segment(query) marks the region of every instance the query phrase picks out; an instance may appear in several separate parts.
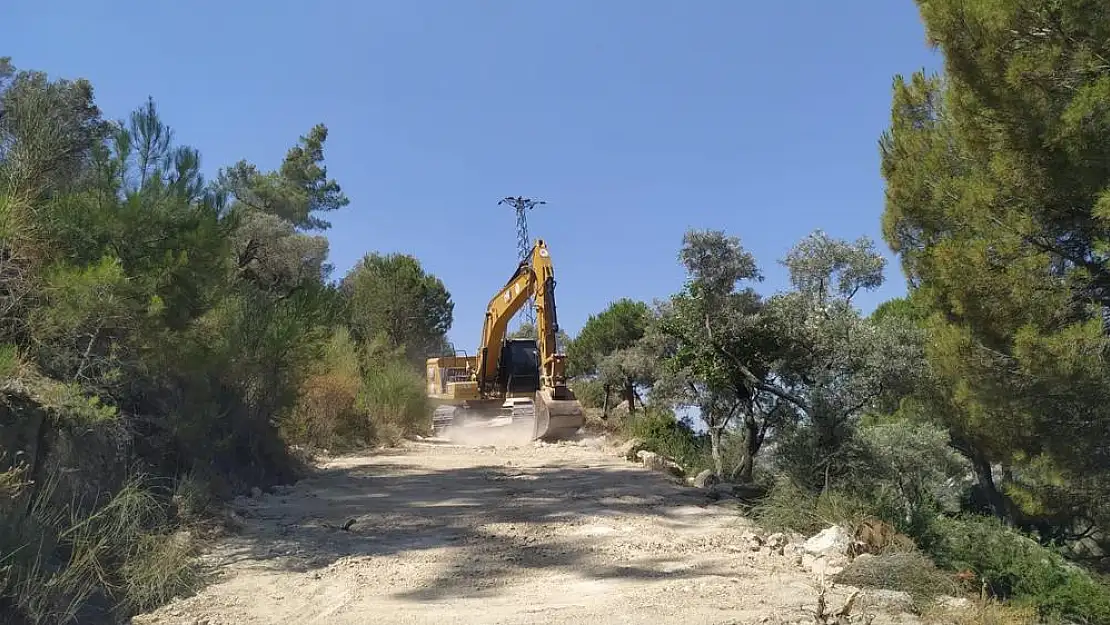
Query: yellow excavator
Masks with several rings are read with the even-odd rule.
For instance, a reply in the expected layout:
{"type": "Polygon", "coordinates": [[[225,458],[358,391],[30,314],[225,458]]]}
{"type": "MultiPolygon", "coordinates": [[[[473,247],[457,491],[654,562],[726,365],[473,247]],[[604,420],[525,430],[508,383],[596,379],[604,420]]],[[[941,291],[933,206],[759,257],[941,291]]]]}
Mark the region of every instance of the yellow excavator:
{"type": "Polygon", "coordinates": [[[547,245],[543,239],[538,238],[528,259],[522,261],[505,286],[490,300],[485,317],[480,344],[475,355],[458,354],[427,358],[427,395],[437,407],[435,421],[436,429],[478,422],[489,425],[527,413],[530,403],[533,423],[532,440],[554,441],[571,438],[584,423],[584,413],[581,405],[568,387],[564,370],[565,355],[559,352],[556,343],[558,329],[554,294],[555,284],[554,271],[547,245]],[[535,302],[537,338],[506,339],[508,323],[530,298],[535,302]]]}

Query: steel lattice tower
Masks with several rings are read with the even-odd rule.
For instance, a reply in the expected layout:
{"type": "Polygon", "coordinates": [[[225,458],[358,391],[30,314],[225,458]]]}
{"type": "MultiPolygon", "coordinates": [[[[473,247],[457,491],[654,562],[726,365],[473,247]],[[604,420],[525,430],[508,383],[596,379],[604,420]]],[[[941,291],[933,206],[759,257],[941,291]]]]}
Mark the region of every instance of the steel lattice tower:
{"type": "MultiPolygon", "coordinates": [[[[508,204],[514,208],[517,219],[517,243],[519,260],[523,262],[527,260],[531,252],[532,244],[528,231],[527,218],[527,211],[531,210],[536,206],[545,204],[545,201],[517,196],[519,197],[506,197],[499,201],[497,205],[508,204]]],[[[530,297],[524,309],[526,322],[535,326],[534,303],[530,297]]]]}

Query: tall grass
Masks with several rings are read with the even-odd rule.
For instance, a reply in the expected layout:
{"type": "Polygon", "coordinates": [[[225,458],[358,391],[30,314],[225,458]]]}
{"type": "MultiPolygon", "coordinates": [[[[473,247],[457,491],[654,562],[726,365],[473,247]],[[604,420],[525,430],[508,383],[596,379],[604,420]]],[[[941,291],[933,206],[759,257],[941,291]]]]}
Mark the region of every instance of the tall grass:
{"type": "Polygon", "coordinates": [[[883,517],[878,510],[862,499],[837,491],[827,491],[817,494],[808,491],[789,478],[780,477],[764,499],[754,507],[753,513],[757,521],[770,531],[796,531],[809,536],[831,525],[840,525],[853,530],[867,519],[883,517]]]}
{"type": "Polygon", "coordinates": [[[282,421],[283,436],[290,442],[334,449],[347,449],[376,442],[391,445],[398,443],[405,435],[429,433],[432,407],[426,396],[424,379],[399,353],[370,349],[360,359],[360,348],[345,327],[340,327],[334,333],[327,345],[321,362],[302,384],[296,405],[282,421]]]}
{"type": "Polygon", "coordinates": [[[359,405],[367,415],[378,441],[387,444],[397,444],[406,434],[428,434],[430,430],[432,406],[426,395],[424,379],[405,361],[391,359],[379,363],[366,373],[359,399],[359,405]]]}
{"type": "Polygon", "coordinates": [[[132,477],[115,495],[98,505],[83,507],[80,502],[60,503],[55,498],[61,473],[53,473],[32,488],[17,468],[0,475],[0,554],[0,612],[11,616],[13,623],[42,624],[64,624],[114,615],[118,617],[148,609],[196,588],[201,579],[195,566],[193,542],[187,533],[170,534],[171,518],[143,475],[132,477]]]}

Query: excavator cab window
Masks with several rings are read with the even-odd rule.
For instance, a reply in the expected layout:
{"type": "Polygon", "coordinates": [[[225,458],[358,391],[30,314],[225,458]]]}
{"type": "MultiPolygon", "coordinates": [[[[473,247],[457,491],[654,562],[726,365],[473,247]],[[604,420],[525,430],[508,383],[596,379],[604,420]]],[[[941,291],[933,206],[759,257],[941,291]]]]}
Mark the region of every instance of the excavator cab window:
{"type": "Polygon", "coordinates": [[[504,341],[500,363],[500,385],[509,393],[532,393],[538,390],[540,386],[540,371],[539,352],[537,342],[532,339],[512,339],[504,341]]]}

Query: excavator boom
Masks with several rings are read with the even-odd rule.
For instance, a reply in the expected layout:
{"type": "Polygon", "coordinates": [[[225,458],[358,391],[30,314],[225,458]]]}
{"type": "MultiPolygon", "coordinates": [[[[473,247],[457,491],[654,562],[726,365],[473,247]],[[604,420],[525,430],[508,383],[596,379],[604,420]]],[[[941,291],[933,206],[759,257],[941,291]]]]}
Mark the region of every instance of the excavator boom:
{"type": "Polygon", "coordinates": [[[558,329],[554,292],[555,280],[553,267],[545,241],[538,239],[529,258],[521,263],[506,284],[488,303],[481,339],[476,356],[450,356],[427,359],[428,397],[448,410],[452,416],[441,420],[441,424],[456,423],[477,413],[480,421],[499,415],[506,406],[515,414],[520,403],[531,403],[534,423],[532,439],[555,440],[571,437],[585,423],[582,407],[567,384],[564,368],[565,355],[558,352],[556,337],[558,329]],[[506,339],[508,322],[531,299],[535,302],[537,339],[506,339]]]}

